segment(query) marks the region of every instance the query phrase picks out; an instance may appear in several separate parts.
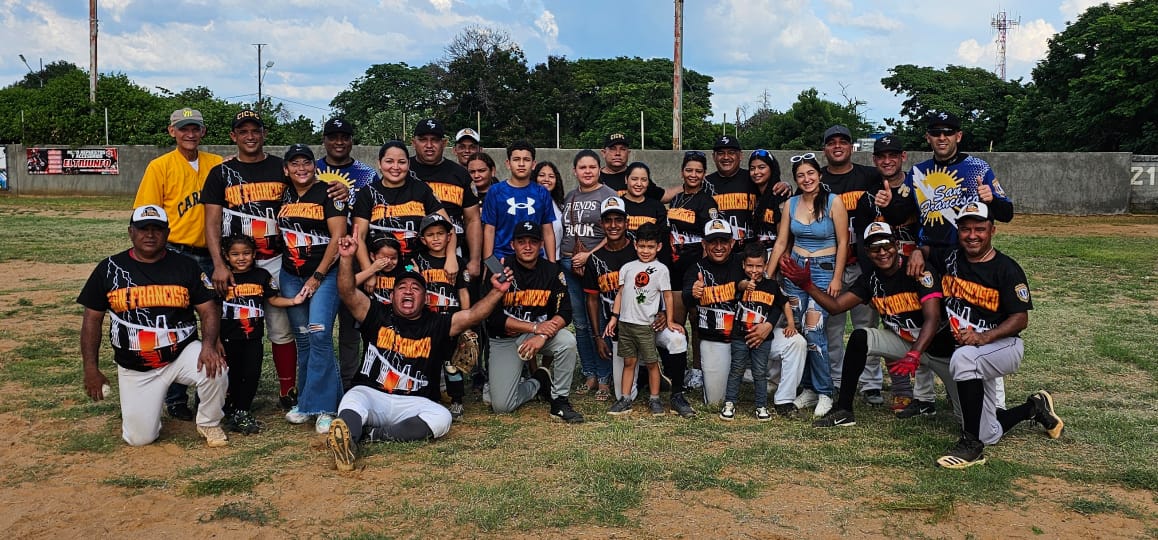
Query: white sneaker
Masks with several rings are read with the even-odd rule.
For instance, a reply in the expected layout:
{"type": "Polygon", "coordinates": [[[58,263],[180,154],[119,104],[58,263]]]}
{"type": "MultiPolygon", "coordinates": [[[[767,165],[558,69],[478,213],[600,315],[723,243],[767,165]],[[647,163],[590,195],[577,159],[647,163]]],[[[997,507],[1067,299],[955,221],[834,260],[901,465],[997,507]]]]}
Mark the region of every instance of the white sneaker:
{"type": "Polygon", "coordinates": [[[735,416],[735,408],[734,403],[729,401],[730,402],[725,402],[723,406],[719,415],[720,418],[726,421],[730,421],[734,420],[735,416]]]}
{"type": "Polygon", "coordinates": [[[833,404],[832,398],[826,395],[819,395],[814,413],[814,417],[818,418],[822,417],[830,411],[832,410],[833,404]]]}
{"type": "Polygon", "coordinates": [[[295,405],[286,413],[285,418],[290,424],[302,424],[308,422],[310,416],[299,412],[299,408],[295,405]]]}
{"type": "Polygon", "coordinates": [[[331,415],[327,414],[319,414],[317,417],[315,427],[317,433],[321,434],[325,434],[329,433],[332,421],[335,418],[331,415]]]}
{"type": "Polygon", "coordinates": [[[803,391],[793,402],[797,409],[801,410],[812,407],[818,403],[818,395],[815,391],[808,389],[804,389],[803,391]]]}

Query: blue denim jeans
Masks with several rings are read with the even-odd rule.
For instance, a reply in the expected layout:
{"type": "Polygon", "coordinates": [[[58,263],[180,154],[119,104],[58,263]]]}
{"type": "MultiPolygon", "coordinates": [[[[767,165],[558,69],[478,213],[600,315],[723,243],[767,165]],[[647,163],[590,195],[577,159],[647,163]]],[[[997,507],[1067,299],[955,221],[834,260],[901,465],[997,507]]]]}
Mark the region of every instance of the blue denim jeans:
{"type": "Polygon", "coordinates": [[[594,335],[599,334],[594,332],[586,310],[586,294],[583,290],[580,276],[574,274],[572,270],[572,262],[570,258],[562,258],[560,261],[567,286],[572,309],[572,323],[574,327],[582,374],[586,377],[597,377],[599,384],[607,384],[611,377],[612,366],[611,362],[602,360],[599,356],[594,344],[594,335]]]}
{"type": "MultiPolygon", "coordinates": [[[[333,342],[333,334],[337,309],[339,300],[336,286],[337,272],[331,272],[320,284],[317,291],[305,303],[287,309],[295,337],[298,359],[298,411],[304,414],[335,414],[342,394],[341,379],[333,342]]],[[[281,294],[291,299],[298,294],[308,279],[293,275],[283,270],[280,277],[281,294]]]]}
{"type": "Polygon", "coordinates": [[[738,401],[739,389],[743,378],[744,372],[750,368],[754,383],[754,401],[756,407],[767,407],[767,387],[768,363],[773,335],[771,335],[756,348],[749,348],[742,335],[736,335],[731,342],[731,360],[730,371],[725,394],[725,401],[729,401],[734,403],[738,401]]]}
{"type": "MultiPolygon", "coordinates": [[[[828,341],[825,324],[828,314],[822,306],[816,302],[805,292],[786,279],[782,287],[792,307],[798,330],[803,334],[807,342],[808,350],[805,371],[801,386],[813,390],[822,395],[833,396],[833,383],[830,370],[828,348],[828,341]],[[806,322],[809,316],[815,316],[816,320],[811,325],[806,322]]],[[[802,267],[806,261],[810,261],[811,277],[813,283],[820,289],[826,289],[832,280],[835,261],[835,255],[806,258],[792,251],[791,258],[802,267]]]]}

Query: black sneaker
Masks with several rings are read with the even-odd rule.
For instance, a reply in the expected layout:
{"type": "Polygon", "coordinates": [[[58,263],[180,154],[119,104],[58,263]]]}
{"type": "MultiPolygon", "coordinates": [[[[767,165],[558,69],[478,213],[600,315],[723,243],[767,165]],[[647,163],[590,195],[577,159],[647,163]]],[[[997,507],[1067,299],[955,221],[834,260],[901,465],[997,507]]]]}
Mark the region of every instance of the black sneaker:
{"type": "Polygon", "coordinates": [[[936,464],[940,467],[952,469],[962,469],[977,465],[983,464],[987,461],[983,454],[984,446],[974,435],[967,433],[963,433],[961,438],[957,442],[946,454],[936,460],[936,464]]]}
{"type": "Polygon", "coordinates": [[[625,396],[615,402],[609,409],[607,414],[614,416],[618,416],[628,414],[632,412],[633,403],[631,399],[625,396]]]}
{"type": "Polygon", "coordinates": [[[918,416],[926,416],[928,417],[935,416],[936,412],[934,403],[914,399],[905,407],[894,414],[898,419],[906,419],[918,416]]]}
{"type": "Polygon", "coordinates": [[[1046,430],[1048,436],[1052,439],[1056,439],[1060,437],[1064,428],[1064,423],[1060,417],[1055,413],[1052,396],[1046,390],[1040,390],[1029,397],[1027,401],[1034,405],[1035,413],[1033,420],[1042,425],[1046,430]]]}
{"type": "Polygon", "coordinates": [[[789,403],[779,404],[774,405],[774,409],[779,416],[787,418],[793,416],[798,410],[794,403],[790,402],[789,403]]]}
{"type": "Polygon", "coordinates": [[[288,411],[298,404],[298,401],[296,388],[291,388],[287,394],[279,397],[279,407],[284,411],[288,411]]]}
{"type": "Polygon", "coordinates": [[[658,398],[650,398],[649,401],[648,406],[650,413],[654,416],[662,416],[666,414],[666,411],[663,406],[661,402],[658,398]]]}
{"type": "Polygon", "coordinates": [[[236,411],[232,416],[230,426],[233,431],[247,435],[258,434],[262,429],[262,424],[248,411],[236,411]]]}
{"type": "Polygon", "coordinates": [[[826,414],[820,419],[813,422],[813,427],[818,428],[841,427],[847,427],[854,426],[856,423],[854,415],[852,411],[840,409],[834,409],[826,414]]]}
{"type": "Polygon", "coordinates": [[[568,423],[584,423],[584,417],[578,412],[574,410],[566,396],[561,396],[552,400],[552,405],[550,415],[555,419],[568,423]]]}
{"type": "Polygon", "coordinates": [[[869,406],[883,406],[884,400],[880,390],[873,389],[861,392],[862,398],[869,406]]]}
{"type": "Polygon", "coordinates": [[[690,405],[683,393],[676,393],[671,395],[670,403],[672,412],[679,415],[684,418],[690,418],[696,416],[696,412],[690,405]]]}
{"type": "Polygon", "coordinates": [[[546,367],[539,367],[532,373],[531,377],[535,380],[539,382],[540,386],[537,395],[538,398],[543,401],[550,401],[553,382],[550,372],[546,367]]]}
{"type": "Polygon", "coordinates": [[[185,403],[167,404],[166,410],[169,417],[177,420],[186,421],[190,421],[194,420],[195,415],[193,410],[185,403]]]}

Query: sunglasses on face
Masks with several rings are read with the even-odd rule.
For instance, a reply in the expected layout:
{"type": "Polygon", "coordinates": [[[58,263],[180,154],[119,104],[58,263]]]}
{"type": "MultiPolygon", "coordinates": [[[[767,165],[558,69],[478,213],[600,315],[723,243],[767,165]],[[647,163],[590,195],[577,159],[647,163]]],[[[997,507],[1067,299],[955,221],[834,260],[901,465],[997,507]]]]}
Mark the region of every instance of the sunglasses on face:
{"type": "Polygon", "coordinates": [[[867,247],[866,251],[871,254],[879,253],[883,251],[889,250],[890,251],[894,249],[894,245],[890,242],[891,243],[884,244],[874,245],[867,247]]]}
{"type": "Polygon", "coordinates": [[[943,128],[933,128],[927,130],[927,134],[933,137],[942,136],[951,136],[959,131],[953,128],[945,127],[943,128]]]}
{"type": "Polygon", "coordinates": [[[815,157],[815,153],[809,153],[794,156],[790,158],[790,163],[797,163],[804,160],[814,160],[816,156],[815,157]]]}

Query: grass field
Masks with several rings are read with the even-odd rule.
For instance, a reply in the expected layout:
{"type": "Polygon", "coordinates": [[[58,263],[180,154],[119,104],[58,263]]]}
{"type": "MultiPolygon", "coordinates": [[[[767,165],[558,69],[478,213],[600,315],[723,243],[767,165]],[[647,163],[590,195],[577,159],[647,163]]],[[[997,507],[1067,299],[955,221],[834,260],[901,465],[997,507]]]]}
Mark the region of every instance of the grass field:
{"type": "MultiPolygon", "coordinates": [[[[1158,243],[1154,236],[1098,236],[998,233],[997,246],[1026,268],[1034,298],[1022,371],[1006,380],[1011,406],[1041,387],[1052,392],[1068,428],[1060,440],[1048,440],[1039,426],[1024,423],[987,451],[990,463],[963,471],[938,470],[932,462],[958,435],[941,389],[936,418],[902,421],[858,401],[856,427],[816,431],[803,418],[758,423],[750,417],[750,390],[743,396],[739,420],[727,424],[702,405],[696,418],[633,416],[615,420],[589,397],[572,398],[588,422],[574,427],[550,422],[545,405],[534,403],[511,415],[495,416],[468,394],[467,417],[439,442],[364,446],[359,472],[345,475],[331,469],[313,431],[285,423],[276,407],[271,361],[256,406],[268,429],[257,436],[232,435],[229,449],[207,450],[188,423],[166,421],[160,442],[144,449],[128,448],[120,439],[118,401],[90,402],[83,394],[78,349],[80,308],[72,301],[96,261],[128,245],[125,230],[130,200],[106,198],[40,199],[0,197],[0,269],[8,278],[0,288],[0,308],[6,328],[0,342],[0,416],[20,428],[0,437],[1,524],[17,536],[181,534],[187,536],[378,538],[445,537],[800,537],[804,536],[993,537],[1158,537],[1158,243]],[[60,518],[47,523],[39,516],[56,495],[80,504],[53,505],[60,518]]],[[[1091,223],[1130,223],[1153,228],[1158,217],[1088,218],[1091,223]]],[[[115,376],[106,339],[101,362],[106,375],[115,376]]],[[[1018,216],[1017,221],[1034,224],[1035,216],[1018,216]]]]}

